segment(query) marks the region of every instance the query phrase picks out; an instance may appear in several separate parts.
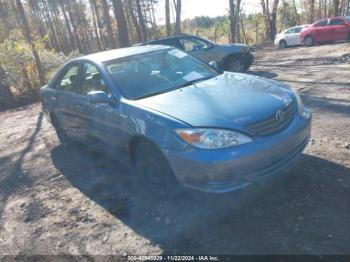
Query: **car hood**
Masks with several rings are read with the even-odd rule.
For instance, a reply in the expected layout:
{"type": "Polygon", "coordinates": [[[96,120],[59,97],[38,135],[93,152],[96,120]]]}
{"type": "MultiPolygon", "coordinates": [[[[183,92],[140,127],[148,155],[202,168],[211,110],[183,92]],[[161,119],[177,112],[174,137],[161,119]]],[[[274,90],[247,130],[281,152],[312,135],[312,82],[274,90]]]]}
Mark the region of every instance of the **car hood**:
{"type": "Polygon", "coordinates": [[[220,76],[183,88],[148,98],[135,101],[139,105],[158,111],[178,119],[192,126],[201,127],[216,127],[241,129],[246,125],[266,118],[274,114],[279,110],[292,102],[293,98],[290,90],[281,87],[275,81],[245,74],[225,72],[220,76]]]}

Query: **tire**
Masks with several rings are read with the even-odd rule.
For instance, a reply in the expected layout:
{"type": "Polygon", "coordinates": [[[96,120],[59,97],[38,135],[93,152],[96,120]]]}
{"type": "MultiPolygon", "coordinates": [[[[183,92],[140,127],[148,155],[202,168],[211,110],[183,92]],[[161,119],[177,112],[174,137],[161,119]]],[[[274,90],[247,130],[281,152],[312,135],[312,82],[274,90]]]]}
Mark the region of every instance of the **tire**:
{"type": "Polygon", "coordinates": [[[160,150],[155,146],[149,142],[145,141],[140,141],[137,145],[134,151],[134,165],[136,173],[137,174],[135,183],[138,188],[144,188],[154,196],[169,198],[172,198],[178,195],[182,191],[182,187],[177,180],[168,162],[160,150]]]}
{"type": "Polygon", "coordinates": [[[61,144],[66,147],[70,145],[71,145],[71,141],[67,134],[66,133],[63,127],[59,121],[56,116],[52,115],[51,118],[52,123],[56,131],[57,136],[61,144]]]}
{"type": "Polygon", "coordinates": [[[283,49],[287,47],[287,42],[285,40],[281,40],[279,43],[279,48],[283,49]]]}
{"type": "Polygon", "coordinates": [[[347,39],[348,42],[350,42],[350,34],[349,32],[347,39]]]}
{"type": "Polygon", "coordinates": [[[238,57],[231,57],[226,64],[226,70],[230,71],[231,72],[239,72],[241,73],[246,71],[246,66],[242,58],[238,57]]]}
{"type": "Polygon", "coordinates": [[[313,46],[314,44],[314,40],[312,36],[307,36],[304,41],[306,46],[309,47],[313,46]]]}

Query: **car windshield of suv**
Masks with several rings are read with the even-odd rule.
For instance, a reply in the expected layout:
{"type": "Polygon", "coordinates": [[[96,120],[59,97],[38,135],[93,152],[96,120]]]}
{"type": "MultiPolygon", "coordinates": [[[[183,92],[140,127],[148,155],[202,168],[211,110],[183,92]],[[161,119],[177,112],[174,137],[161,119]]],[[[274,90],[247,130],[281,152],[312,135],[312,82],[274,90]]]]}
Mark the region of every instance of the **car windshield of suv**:
{"type": "Polygon", "coordinates": [[[129,57],[118,59],[104,63],[114,83],[125,98],[134,100],[152,96],[174,90],[199,81],[212,78],[220,74],[208,65],[182,51],[175,49],[164,50],[136,55],[129,57]]]}

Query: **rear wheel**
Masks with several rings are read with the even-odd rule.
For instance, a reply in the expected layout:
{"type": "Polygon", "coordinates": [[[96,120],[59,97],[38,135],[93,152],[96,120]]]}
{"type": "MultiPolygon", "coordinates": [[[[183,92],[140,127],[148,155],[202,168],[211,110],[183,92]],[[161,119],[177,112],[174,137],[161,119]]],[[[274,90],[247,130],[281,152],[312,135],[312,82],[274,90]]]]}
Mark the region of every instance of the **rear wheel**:
{"type": "Polygon", "coordinates": [[[177,195],[182,191],[182,187],[177,180],[167,160],[159,149],[151,143],[146,141],[142,141],[137,144],[134,153],[134,164],[136,171],[137,175],[137,179],[136,184],[141,187],[145,187],[153,195],[165,197],[173,197],[177,195]]]}
{"type": "Polygon", "coordinates": [[[279,48],[283,49],[287,47],[287,44],[285,40],[281,40],[279,43],[279,48]]]}
{"type": "Polygon", "coordinates": [[[307,36],[305,39],[305,45],[308,47],[310,47],[314,45],[314,40],[312,36],[307,36]]]}
{"type": "Polygon", "coordinates": [[[242,58],[238,57],[232,57],[227,61],[226,66],[227,70],[231,72],[245,72],[246,66],[242,58]]]}

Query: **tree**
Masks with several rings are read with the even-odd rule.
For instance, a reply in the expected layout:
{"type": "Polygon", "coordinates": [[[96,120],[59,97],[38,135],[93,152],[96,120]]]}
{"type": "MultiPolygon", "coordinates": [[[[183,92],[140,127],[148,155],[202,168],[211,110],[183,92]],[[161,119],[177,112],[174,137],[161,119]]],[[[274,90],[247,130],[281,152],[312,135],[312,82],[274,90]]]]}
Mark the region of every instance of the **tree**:
{"type": "Polygon", "coordinates": [[[309,22],[310,24],[314,22],[315,18],[315,0],[309,0],[310,10],[309,18],[309,22]]]}
{"type": "Polygon", "coordinates": [[[31,35],[31,30],[30,30],[28,21],[25,14],[23,6],[21,0],[16,0],[17,7],[19,14],[19,18],[21,22],[21,26],[23,34],[27,41],[29,45],[30,44],[33,56],[35,60],[37,70],[39,78],[40,84],[41,86],[45,85],[45,78],[44,73],[42,70],[41,61],[34,42],[31,35]]]}
{"type": "Polygon", "coordinates": [[[230,10],[229,10],[230,28],[231,42],[235,42],[236,32],[236,25],[235,12],[235,5],[234,0],[229,0],[229,6],[230,10]]]}
{"type": "Polygon", "coordinates": [[[136,0],[137,13],[140,26],[141,26],[143,38],[143,41],[147,41],[148,39],[148,32],[144,18],[144,17],[141,6],[140,0],[136,0]]]}
{"type": "Polygon", "coordinates": [[[135,14],[135,10],[133,2],[133,0],[128,0],[127,3],[128,7],[132,22],[136,31],[137,37],[138,42],[142,42],[143,40],[141,28],[135,14]]]}
{"type": "Polygon", "coordinates": [[[120,47],[126,47],[130,45],[129,41],[127,24],[124,12],[123,4],[122,6],[121,0],[113,0],[112,2],[113,4],[115,17],[117,22],[118,38],[120,47]]]}
{"type": "Polygon", "coordinates": [[[111,49],[116,48],[116,43],[113,36],[113,31],[111,23],[111,21],[109,13],[109,7],[107,3],[107,0],[101,0],[103,11],[103,16],[105,20],[105,25],[107,30],[108,48],[109,48],[111,49]]]}
{"type": "Polygon", "coordinates": [[[180,35],[182,33],[181,30],[181,10],[182,12],[181,0],[173,0],[173,1],[175,8],[176,14],[175,29],[175,33],[176,35],[180,35]]]}
{"type": "Polygon", "coordinates": [[[269,40],[273,41],[275,38],[277,30],[276,27],[278,4],[279,4],[279,0],[273,0],[272,12],[271,10],[270,12],[269,4],[269,0],[261,0],[261,4],[263,11],[263,13],[267,30],[267,33],[266,31],[269,40]]]}
{"type": "Polygon", "coordinates": [[[165,12],[166,28],[166,32],[167,36],[170,36],[171,34],[171,29],[170,12],[170,0],[165,0],[165,12]]]}

